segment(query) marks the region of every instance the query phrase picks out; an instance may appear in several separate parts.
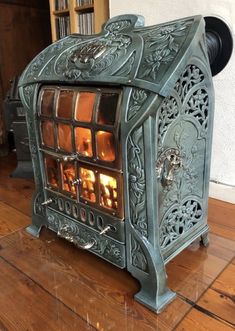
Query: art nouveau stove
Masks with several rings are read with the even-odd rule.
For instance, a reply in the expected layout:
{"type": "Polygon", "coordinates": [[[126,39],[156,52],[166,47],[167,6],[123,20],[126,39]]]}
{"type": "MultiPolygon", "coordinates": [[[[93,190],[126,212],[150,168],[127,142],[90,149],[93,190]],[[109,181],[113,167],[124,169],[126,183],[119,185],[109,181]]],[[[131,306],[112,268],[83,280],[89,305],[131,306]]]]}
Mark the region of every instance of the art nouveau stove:
{"type": "Polygon", "coordinates": [[[33,202],[33,212],[32,225],[26,230],[37,237],[43,225],[81,248],[86,249],[121,268],[125,268],[140,281],[141,291],[134,297],[149,308],[158,312],[176,295],[166,287],[165,264],[200,236],[204,245],[208,244],[207,206],[214,100],[210,64],[213,72],[220,71],[226,64],[231,52],[231,36],[226,25],[217,19],[207,18],[208,32],[206,36],[203,17],[197,16],[145,28],[143,18],[139,16],[125,15],[110,19],[103,28],[102,34],[90,36],[71,35],[49,46],[32,61],[23,74],[20,83],[21,98],[27,112],[27,119],[32,157],[35,172],[36,190],[33,202]],[[229,45],[225,51],[223,45],[224,34],[229,45]]]}

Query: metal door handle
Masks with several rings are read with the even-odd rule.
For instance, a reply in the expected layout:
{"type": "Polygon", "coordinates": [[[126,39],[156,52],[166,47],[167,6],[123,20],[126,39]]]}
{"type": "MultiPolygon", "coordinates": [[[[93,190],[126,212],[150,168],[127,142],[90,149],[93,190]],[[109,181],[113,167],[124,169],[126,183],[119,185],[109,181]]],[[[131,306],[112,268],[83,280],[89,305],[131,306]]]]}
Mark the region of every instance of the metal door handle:
{"type": "Polygon", "coordinates": [[[182,158],[178,149],[174,148],[171,148],[167,149],[162,153],[157,161],[156,166],[157,178],[161,178],[164,166],[165,168],[166,166],[166,174],[164,174],[163,179],[162,177],[163,183],[167,186],[169,186],[173,183],[174,179],[174,174],[177,169],[183,166],[182,162],[182,158]],[[165,164],[167,160],[167,164],[165,166],[165,164]]]}
{"type": "MultiPolygon", "coordinates": [[[[83,244],[77,241],[75,236],[73,234],[69,233],[69,228],[70,228],[68,224],[66,224],[59,228],[59,229],[57,233],[58,236],[63,238],[74,244],[78,247],[82,249],[87,250],[93,247],[97,242],[93,237],[91,240],[92,241],[83,244]]],[[[105,228],[100,231],[99,235],[103,235],[104,234],[111,229],[110,226],[106,226],[105,228]]]]}

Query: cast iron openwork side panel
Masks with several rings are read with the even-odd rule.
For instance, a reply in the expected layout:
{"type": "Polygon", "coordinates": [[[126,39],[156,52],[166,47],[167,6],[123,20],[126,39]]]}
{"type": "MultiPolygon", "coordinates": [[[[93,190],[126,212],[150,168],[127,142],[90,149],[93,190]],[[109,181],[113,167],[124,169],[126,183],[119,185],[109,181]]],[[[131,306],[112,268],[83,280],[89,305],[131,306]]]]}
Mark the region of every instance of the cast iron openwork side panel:
{"type": "Polygon", "coordinates": [[[158,127],[158,149],[160,150],[163,144],[163,138],[169,126],[179,115],[179,107],[177,103],[177,101],[174,97],[170,96],[171,97],[165,98],[163,102],[159,112],[158,127]]]}
{"type": "Polygon", "coordinates": [[[145,255],[139,243],[135,240],[133,236],[132,235],[131,244],[131,251],[132,265],[137,268],[145,272],[148,272],[148,263],[145,255]]]}
{"type": "Polygon", "coordinates": [[[144,163],[144,154],[143,129],[144,128],[140,127],[132,133],[128,140],[127,152],[128,154],[128,161],[129,183],[130,214],[131,221],[135,229],[143,236],[147,237],[148,233],[147,221],[146,210],[146,185],[144,163]]]}
{"type": "Polygon", "coordinates": [[[139,111],[146,100],[149,94],[148,92],[142,89],[137,88],[133,88],[132,92],[131,93],[128,110],[127,113],[127,120],[129,120],[135,116],[139,111]]]}
{"type": "MultiPolygon", "coordinates": [[[[174,174],[174,179],[171,185],[162,187],[162,192],[163,196],[162,201],[162,213],[163,213],[174,204],[179,204],[182,200],[185,195],[191,195],[194,190],[199,178],[199,175],[197,169],[197,162],[198,152],[200,151],[199,144],[197,137],[190,136],[188,132],[187,133],[183,124],[181,123],[176,126],[174,134],[173,139],[174,146],[176,146],[182,161],[182,166],[177,169],[174,174]],[[190,148],[185,149],[185,146],[190,146],[190,148]]],[[[163,168],[163,177],[165,171],[163,168]]]]}
{"type": "MultiPolygon", "coordinates": [[[[157,150],[158,159],[164,152],[164,150],[170,146],[177,149],[181,158],[182,166],[177,168],[174,172],[174,177],[171,185],[165,185],[161,178],[167,178],[167,167],[163,168],[160,180],[161,184],[160,213],[162,230],[166,235],[172,223],[164,215],[168,214],[169,208],[176,210],[181,206],[183,207],[182,202],[189,196],[195,195],[202,198],[203,190],[202,184],[203,168],[199,172],[197,163],[199,159],[205,157],[200,154],[206,143],[206,139],[209,111],[209,98],[207,90],[205,86],[205,76],[200,68],[195,65],[188,65],[185,70],[176,83],[173,94],[164,100],[159,111],[158,122],[158,152],[157,150]],[[171,138],[166,134],[171,126],[171,138]]],[[[170,235],[171,240],[167,237],[161,240],[163,248],[168,248],[172,241],[180,237],[181,233],[184,233],[188,227],[186,223],[185,228],[181,228],[178,233],[173,231],[170,235]]],[[[196,221],[200,222],[203,218],[199,217],[196,221]]],[[[191,227],[195,224],[190,224],[191,227]]]]}
{"type": "Polygon", "coordinates": [[[47,217],[49,228],[58,233],[62,230],[65,225],[67,226],[67,231],[69,235],[73,237],[73,244],[84,244],[93,240],[95,241],[95,243],[90,250],[97,254],[101,255],[105,258],[112,261],[112,262],[124,267],[125,263],[124,258],[124,254],[120,247],[121,245],[116,244],[114,241],[106,237],[102,237],[99,235],[89,230],[77,225],[76,223],[70,220],[63,216],[49,210],[47,210],[47,217]]]}
{"type": "Polygon", "coordinates": [[[182,103],[185,98],[186,96],[194,86],[200,83],[204,80],[205,76],[199,68],[195,65],[188,65],[185,70],[178,80],[174,88],[181,100],[182,103]]]}
{"type": "Polygon", "coordinates": [[[205,89],[200,88],[193,93],[189,99],[185,108],[185,114],[192,115],[197,121],[201,126],[201,130],[200,134],[203,138],[206,134],[208,126],[208,122],[209,104],[209,98],[206,89],[205,89]]]}
{"type": "Polygon", "coordinates": [[[205,132],[207,128],[209,100],[207,91],[204,89],[199,89],[193,93],[191,92],[193,87],[203,82],[205,77],[200,68],[195,65],[188,65],[185,70],[178,80],[174,88],[177,96],[170,96],[164,100],[161,107],[159,111],[158,130],[158,155],[162,152],[161,147],[162,147],[165,134],[167,131],[169,126],[176,120],[178,116],[186,114],[192,115],[198,122],[202,128],[203,131],[205,132]],[[189,99],[187,105],[183,107],[183,104],[188,97],[189,99]],[[193,95],[189,98],[190,93],[193,95]]]}
{"type": "Polygon", "coordinates": [[[163,220],[160,227],[160,244],[162,249],[166,248],[179,238],[179,237],[183,235],[202,220],[202,214],[203,216],[201,204],[197,201],[193,199],[189,199],[179,205],[175,205],[168,211],[163,220]]]}
{"type": "Polygon", "coordinates": [[[143,33],[142,36],[145,42],[145,51],[141,66],[140,67],[138,75],[141,78],[146,78],[147,80],[154,81],[156,80],[158,75],[161,68],[170,63],[174,60],[180,48],[180,46],[184,41],[186,39],[190,24],[192,21],[184,21],[179,21],[173,24],[162,26],[143,33]]]}

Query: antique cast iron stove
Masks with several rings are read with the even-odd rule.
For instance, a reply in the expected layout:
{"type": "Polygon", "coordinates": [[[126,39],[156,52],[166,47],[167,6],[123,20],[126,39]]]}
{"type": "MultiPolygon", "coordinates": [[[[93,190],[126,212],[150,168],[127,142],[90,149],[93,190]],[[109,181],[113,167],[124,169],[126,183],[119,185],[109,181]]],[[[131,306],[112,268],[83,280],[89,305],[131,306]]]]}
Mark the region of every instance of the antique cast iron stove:
{"type": "MultiPolygon", "coordinates": [[[[141,291],[134,296],[137,300],[158,313],[176,295],[166,287],[165,264],[200,236],[204,245],[208,245],[207,207],[214,100],[210,64],[216,63],[215,72],[222,69],[228,60],[231,49],[224,52],[223,39],[216,29],[205,33],[204,19],[200,16],[191,17],[156,26],[144,27],[144,20],[142,16],[126,15],[110,19],[104,26],[100,34],[91,36],[71,35],[51,45],[38,55],[28,66],[21,77],[20,90],[22,101],[26,110],[29,135],[36,185],[33,207],[32,225],[26,230],[37,237],[43,225],[81,248],[86,249],[121,268],[125,268],[140,281],[141,291]]],[[[231,47],[231,37],[225,24],[218,20],[223,26],[228,43],[231,47]]]]}

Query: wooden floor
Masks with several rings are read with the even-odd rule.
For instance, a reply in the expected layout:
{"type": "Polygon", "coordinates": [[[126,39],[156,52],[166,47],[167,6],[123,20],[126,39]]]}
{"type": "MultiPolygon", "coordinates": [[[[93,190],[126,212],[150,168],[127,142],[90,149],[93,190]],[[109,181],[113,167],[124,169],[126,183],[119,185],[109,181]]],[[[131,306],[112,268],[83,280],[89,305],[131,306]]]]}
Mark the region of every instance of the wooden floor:
{"type": "Polygon", "coordinates": [[[210,200],[209,209],[210,244],[208,248],[200,247],[196,242],[167,265],[168,281],[169,287],[177,293],[177,299],[172,303],[158,316],[133,300],[133,296],[138,290],[140,284],[127,272],[119,269],[91,254],[77,249],[64,240],[57,238],[55,234],[48,230],[43,230],[40,239],[36,239],[27,234],[24,229],[30,222],[30,201],[34,186],[32,181],[28,180],[10,178],[9,174],[14,168],[15,163],[14,157],[0,159],[0,330],[25,331],[76,330],[120,330],[124,331],[159,330],[173,330],[198,331],[203,330],[222,331],[235,329],[235,205],[228,204],[217,200],[210,200]]]}

